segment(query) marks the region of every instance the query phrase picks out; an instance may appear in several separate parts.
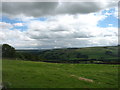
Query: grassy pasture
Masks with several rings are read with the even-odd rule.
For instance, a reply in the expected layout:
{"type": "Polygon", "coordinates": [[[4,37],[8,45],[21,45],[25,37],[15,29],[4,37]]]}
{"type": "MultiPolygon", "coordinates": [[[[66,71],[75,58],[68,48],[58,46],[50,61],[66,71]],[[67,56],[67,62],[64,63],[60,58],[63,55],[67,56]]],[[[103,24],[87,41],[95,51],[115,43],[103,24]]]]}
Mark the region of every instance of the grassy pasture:
{"type": "Polygon", "coordinates": [[[28,61],[8,60],[3,60],[3,82],[6,87],[13,88],[117,88],[118,86],[118,65],[94,64],[59,64],[55,63],[37,62],[28,61]]]}

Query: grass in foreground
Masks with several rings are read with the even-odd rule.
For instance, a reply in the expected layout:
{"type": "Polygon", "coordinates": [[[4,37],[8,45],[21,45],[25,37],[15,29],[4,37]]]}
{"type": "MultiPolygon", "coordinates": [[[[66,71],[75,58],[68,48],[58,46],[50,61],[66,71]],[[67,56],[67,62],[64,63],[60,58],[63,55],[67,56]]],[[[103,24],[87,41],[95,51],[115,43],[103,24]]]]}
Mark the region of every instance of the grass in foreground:
{"type": "Polygon", "coordinates": [[[118,86],[118,65],[109,65],[87,64],[63,64],[51,63],[39,62],[25,61],[7,60],[3,60],[3,83],[10,88],[117,88],[118,86]]]}

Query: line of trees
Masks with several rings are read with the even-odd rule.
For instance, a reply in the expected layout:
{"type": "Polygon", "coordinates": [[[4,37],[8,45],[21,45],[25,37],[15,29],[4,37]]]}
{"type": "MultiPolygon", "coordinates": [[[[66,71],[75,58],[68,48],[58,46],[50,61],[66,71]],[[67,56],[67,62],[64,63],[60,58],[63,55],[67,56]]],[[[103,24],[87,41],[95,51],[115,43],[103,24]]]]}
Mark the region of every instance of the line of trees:
{"type": "Polygon", "coordinates": [[[12,58],[20,60],[20,59],[24,60],[28,60],[33,61],[38,60],[38,56],[35,54],[34,54],[27,52],[16,52],[15,48],[7,44],[3,44],[2,47],[2,58],[7,58],[11,59],[9,58],[13,59],[12,58]]]}

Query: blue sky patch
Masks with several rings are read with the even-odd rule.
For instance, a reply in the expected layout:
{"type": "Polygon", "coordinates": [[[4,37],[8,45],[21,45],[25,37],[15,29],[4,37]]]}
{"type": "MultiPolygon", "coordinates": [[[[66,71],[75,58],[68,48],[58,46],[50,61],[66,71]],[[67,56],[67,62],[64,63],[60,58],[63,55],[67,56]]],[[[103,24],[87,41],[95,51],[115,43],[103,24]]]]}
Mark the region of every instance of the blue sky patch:
{"type": "Polygon", "coordinates": [[[102,15],[104,15],[108,16],[103,20],[99,21],[97,26],[100,27],[111,27],[109,26],[114,27],[118,27],[118,18],[113,15],[114,12],[115,14],[115,8],[112,8],[108,10],[103,10],[102,13],[102,15]],[[106,13],[110,14],[111,15],[106,15],[107,14],[106,13]]]}
{"type": "MultiPolygon", "coordinates": [[[[6,16],[2,16],[2,20],[0,21],[7,23],[13,24],[18,23],[23,23],[25,22],[17,18],[13,19],[11,19],[6,16]]],[[[15,26],[12,28],[9,29],[12,30],[17,29],[21,31],[25,31],[29,28],[28,27],[24,25],[25,26],[15,26]]]]}
{"type": "Polygon", "coordinates": [[[111,15],[107,17],[103,20],[98,22],[98,26],[101,27],[109,27],[111,24],[113,28],[114,27],[118,27],[118,19],[112,15],[111,15]]]}
{"type": "Polygon", "coordinates": [[[103,9],[102,14],[109,13],[114,13],[115,12],[115,8],[112,8],[108,10],[104,10],[103,9]]]}
{"type": "Polygon", "coordinates": [[[46,21],[48,19],[44,17],[40,17],[40,18],[31,19],[33,20],[44,21],[46,21]]]}
{"type": "MultiPolygon", "coordinates": [[[[0,21],[7,23],[13,24],[18,23],[28,23],[17,18],[13,19],[11,19],[6,16],[2,16],[2,19],[1,17],[0,21]]],[[[9,30],[12,30],[17,29],[21,31],[25,31],[29,28],[25,25],[23,26],[14,26],[14,27],[9,30]]],[[[46,21],[48,19],[44,17],[39,17],[41,18],[35,18],[30,20],[32,21],[36,20],[41,21],[46,21]]]]}
{"type": "Polygon", "coordinates": [[[11,23],[9,24],[19,23],[23,23],[23,21],[18,19],[19,18],[11,19],[6,16],[2,16],[2,22],[11,23]]]}
{"type": "Polygon", "coordinates": [[[14,26],[14,27],[10,29],[12,30],[17,29],[21,31],[25,31],[29,28],[26,26],[14,26]]]}

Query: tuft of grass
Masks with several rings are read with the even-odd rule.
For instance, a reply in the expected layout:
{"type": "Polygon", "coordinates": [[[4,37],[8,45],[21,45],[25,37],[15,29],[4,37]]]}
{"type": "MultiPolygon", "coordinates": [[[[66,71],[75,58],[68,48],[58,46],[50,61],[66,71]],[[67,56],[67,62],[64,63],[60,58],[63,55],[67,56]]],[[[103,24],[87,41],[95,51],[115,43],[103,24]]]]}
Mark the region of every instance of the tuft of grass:
{"type": "Polygon", "coordinates": [[[120,65],[111,65],[93,64],[61,64],[55,63],[37,62],[27,61],[9,60],[3,60],[3,83],[6,83],[9,88],[117,88],[118,86],[118,66],[120,65]],[[93,82],[89,82],[84,79],[88,79],[93,80],[93,82]],[[85,78],[83,79],[84,80],[78,78],[78,77],[85,78]]]}

